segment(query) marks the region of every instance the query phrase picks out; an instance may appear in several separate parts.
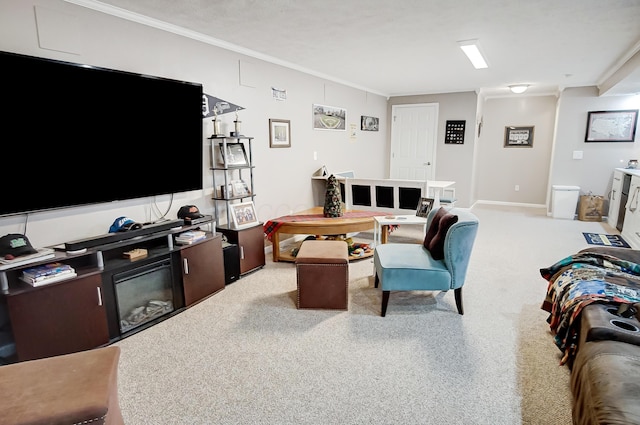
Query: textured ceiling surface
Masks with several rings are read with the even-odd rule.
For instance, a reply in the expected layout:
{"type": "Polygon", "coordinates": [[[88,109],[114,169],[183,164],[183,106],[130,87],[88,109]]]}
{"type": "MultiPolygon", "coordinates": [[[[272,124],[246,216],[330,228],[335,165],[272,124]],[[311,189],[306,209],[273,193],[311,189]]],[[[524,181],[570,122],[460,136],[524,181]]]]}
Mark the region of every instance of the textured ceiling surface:
{"type": "Polygon", "coordinates": [[[640,0],[405,0],[401,1],[377,0],[358,1],[340,0],[311,1],[307,0],[102,0],[66,0],[134,20],[144,17],[157,24],[175,26],[206,37],[216,44],[256,57],[386,96],[471,91],[493,95],[508,94],[507,85],[519,83],[531,84],[528,93],[554,93],[567,87],[590,86],[613,87],[603,94],[624,94],[640,92],[640,0]],[[487,69],[475,70],[459,48],[457,42],[477,38],[489,64],[487,69]]]}

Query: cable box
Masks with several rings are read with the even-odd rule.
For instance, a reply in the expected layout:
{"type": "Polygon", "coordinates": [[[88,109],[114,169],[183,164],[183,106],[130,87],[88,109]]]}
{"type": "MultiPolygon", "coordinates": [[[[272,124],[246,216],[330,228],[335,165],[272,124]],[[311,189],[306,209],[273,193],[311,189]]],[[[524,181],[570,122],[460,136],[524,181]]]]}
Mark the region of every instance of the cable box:
{"type": "Polygon", "coordinates": [[[204,215],[203,217],[195,219],[188,220],[184,220],[184,224],[187,225],[195,225],[204,223],[208,223],[212,221],[213,221],[213,217],[210,215],[204,215]]]}

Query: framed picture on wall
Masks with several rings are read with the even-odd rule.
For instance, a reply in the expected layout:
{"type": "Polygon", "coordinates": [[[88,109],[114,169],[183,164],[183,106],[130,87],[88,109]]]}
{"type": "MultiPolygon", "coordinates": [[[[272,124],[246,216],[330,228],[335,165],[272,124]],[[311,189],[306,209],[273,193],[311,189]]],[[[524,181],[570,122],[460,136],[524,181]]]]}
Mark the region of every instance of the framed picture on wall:
{"type": "Polygon", "coordinates": [[[464,136],[465,132],[466,120],[447,120],[445,130],[445,137],[444,144],[464,144],[464,136]]]}
{"type": "Polygon", "coordinates": [[[317,130],[333,130],[346,131],[346,109],[338,107],[317,104],[313,104],[313,128],[317,130]]]}
{"type": "Polygon", "coordinates": [[[361,130],[364,131],[378,131],[379,129],[379,118],[375,117],[367,116],[361,116],[361,130]]]}
{"type": "Polygon", "coordinates": [[[513,126],[505,126],[505,136],[504,147],[532,147],[533,141],[534,130],[534,126],[525,126],[521,127],[513,126]]]}
{"type": "Polygon", "coordinates": [[[291,146],[290,120],[269,119],[269,125],[270,147],[273,148],[287,148],[291,146]]]}
{"type": "Polygon", "coordinates": [[[585,142],[633,142],[635,137],[638,113],[638,109],[634,110],[600,111],[590,111],[588,114],[585,142]]]}

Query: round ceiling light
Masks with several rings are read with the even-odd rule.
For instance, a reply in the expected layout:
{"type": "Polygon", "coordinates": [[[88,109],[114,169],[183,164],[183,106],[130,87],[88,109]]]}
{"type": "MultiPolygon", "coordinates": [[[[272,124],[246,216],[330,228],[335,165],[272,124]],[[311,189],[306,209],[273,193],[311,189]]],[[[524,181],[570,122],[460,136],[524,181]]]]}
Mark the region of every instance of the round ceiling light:
{"type": "Polygon", "coordinates": [[[513,93],[520,94],[524,92],[528,89],[529,85],[523,84],[519,84],[517,85],[510,85],[509,88],[513,93]]]}

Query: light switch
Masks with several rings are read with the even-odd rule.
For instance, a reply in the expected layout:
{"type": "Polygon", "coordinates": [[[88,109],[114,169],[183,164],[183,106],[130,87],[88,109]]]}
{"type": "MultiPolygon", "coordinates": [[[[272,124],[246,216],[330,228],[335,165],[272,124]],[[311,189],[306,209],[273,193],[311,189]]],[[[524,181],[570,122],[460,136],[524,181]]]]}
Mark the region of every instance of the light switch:
{"type": "Polygon", "coordinates": [[[573,159],[583,159],[583,151],[573,151],[573,159]]]}

